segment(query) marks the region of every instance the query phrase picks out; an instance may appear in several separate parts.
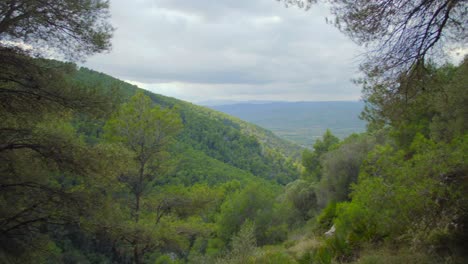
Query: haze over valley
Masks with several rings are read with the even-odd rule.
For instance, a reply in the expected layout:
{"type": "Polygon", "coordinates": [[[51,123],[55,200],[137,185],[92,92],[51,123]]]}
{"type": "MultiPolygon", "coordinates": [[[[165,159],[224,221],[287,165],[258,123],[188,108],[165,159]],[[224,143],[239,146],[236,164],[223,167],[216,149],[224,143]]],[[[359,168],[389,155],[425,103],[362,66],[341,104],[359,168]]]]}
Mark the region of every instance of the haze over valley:
{"type": "Polygon", "coordinates": [[[360,133],[365,131],[366,122],[358,118],[364,108],[364,102],[341,101],[319,102],[266,102],[258,101],[256,102],[235,102],[228,104],[215,105],[215,103],[207,107],[226,113],[270,130],[281,137],[306,147],[311,148],[314,142],[323,135],[327,129],[340,138],[343,139],[353,133],[360,133]]]}

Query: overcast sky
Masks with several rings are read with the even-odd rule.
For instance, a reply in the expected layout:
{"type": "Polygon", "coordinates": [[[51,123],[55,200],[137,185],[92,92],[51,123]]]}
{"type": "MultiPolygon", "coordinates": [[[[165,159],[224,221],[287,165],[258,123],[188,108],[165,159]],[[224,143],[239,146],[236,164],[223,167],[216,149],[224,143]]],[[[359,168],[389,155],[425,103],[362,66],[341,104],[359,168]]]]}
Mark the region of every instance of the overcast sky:
{"type": "Polygon", "coordinates": [[[359,47],[350,41],[335,28],[325,22],[325,17],[329,16],[326,7],[314,5],[308,12],[294,7],[285,8],[284,4],[274,0],[111,0],[111,21],[116,30],[112,41],[113,47],[109,53],[96,55],[88,59],[85,66],[111,75],[157,93],[193,102],[199,102],[215,100],[271,100],[294,101],[355,100],[360,99],[360,88],[352,84],[350,80],[357,75],[359,47]]]}

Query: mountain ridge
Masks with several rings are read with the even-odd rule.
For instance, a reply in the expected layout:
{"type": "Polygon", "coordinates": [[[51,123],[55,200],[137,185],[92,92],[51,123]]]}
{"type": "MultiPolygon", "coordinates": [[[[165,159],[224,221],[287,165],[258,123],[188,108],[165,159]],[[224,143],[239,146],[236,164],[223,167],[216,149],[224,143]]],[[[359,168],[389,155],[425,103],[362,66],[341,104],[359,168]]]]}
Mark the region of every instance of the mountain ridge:
{"type": "Polygon", "coordinates": [[[285,184],[298,178],[302,148],[298,145],[280,138],[270,131],[266,129],[221,112],[202,106],[167,96],[156,94],[120,80],[111,76],[87,68],[81,67],[75,77],[86,82],[90,85],[101,86],[105,89],[115,89],[120,92],[123,103],[137,91],[141,90],[152,99],[154,103],[162,107],[177,108],[184,124],[184,129],[178,138],[180,144],[184,144],[195,151],[201,152],[206,156],[265,179],[275,181],[281,184],[285,184]]]}

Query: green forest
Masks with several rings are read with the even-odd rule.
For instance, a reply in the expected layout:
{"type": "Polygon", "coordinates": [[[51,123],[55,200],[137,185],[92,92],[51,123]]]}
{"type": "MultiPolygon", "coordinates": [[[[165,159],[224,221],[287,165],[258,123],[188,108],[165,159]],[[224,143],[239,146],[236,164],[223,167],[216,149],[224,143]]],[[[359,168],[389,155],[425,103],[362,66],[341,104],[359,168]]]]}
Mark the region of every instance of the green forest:
{"type": "MultiPolygon", "coordinates": [[[[454,44],[466,41],[467,1],[410,1],[402,12],[392,9],[391,1],[329,1],[339,29],[355,41],[380,47],[361,66],[362,77],[354,82],[361,85],[365,108],[360,117],[367,122],[367,131],[341,139],[328,130],[307,149],[275,136],[272,132],[223,113],[173,98],[152,93],[107,75],[76,65],[78,60],[110,49],[114,29],[108,20],[110,2],[101,0],[54,1],[5,0],[0,5],[0,263],[271,263],[362,263],[436,263],[459,264],[468,262],[468,57],[458,63],[440,62],[445,55],[432,56],[431,52],[449,33],[454,44]],[[50,59],[49,52],[63,56],[62,60],[50,59]],[[391,14],[383,19],[379,12],[391,14]]],[[[286,1],[308,9],[316,1],[286,1]]]]}

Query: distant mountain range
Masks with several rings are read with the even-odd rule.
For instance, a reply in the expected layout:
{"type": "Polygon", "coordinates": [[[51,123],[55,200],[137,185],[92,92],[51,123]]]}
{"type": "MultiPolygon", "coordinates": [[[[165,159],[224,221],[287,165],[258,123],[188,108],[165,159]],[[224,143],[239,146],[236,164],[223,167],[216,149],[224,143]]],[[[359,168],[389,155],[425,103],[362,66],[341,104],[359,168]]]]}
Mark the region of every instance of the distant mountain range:
{"type": "Polygon", "coordinates": [[[239,118],[246,121],[253,123],[270,130],[279,136],[297,143],[303,146],[311,147],[317,138],[321,137],[328,128],[338,137],[343,138],[353,133],[357,133],[365,131],[366,123],[358,117],[364,107],[364,103],[356,101],[303,102],[270,102],[256,101],[254,102],[247,102],[217,105],[207,105],[211,108],[239,118]]]}
{"type": "Polygon", "coordinates": [[[206,100],[208,101],[196,102],[196,104],[208,107],[217,106],[233,105],[238,104],[261,104],[274,103],[279,101],[256,100],[241,101],[233,100],[206,100]]]}

